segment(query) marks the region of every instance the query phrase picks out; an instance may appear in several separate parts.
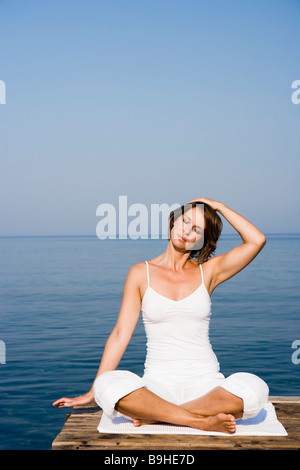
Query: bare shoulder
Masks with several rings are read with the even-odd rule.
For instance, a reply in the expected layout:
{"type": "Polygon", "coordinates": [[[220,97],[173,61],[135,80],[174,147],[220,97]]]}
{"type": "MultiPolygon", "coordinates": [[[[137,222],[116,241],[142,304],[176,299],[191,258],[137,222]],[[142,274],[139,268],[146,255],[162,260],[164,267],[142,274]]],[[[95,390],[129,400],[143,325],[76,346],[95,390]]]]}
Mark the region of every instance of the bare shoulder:
{"type": "Polygon", "coordinates": [[[146,263],[144,262],[138,262],[130,267],[128,271],[125,283],[128,284],[129,282],[131,286],[134,286],[139,288],[142,280],[147,277],[146,272],[146,263]]]}
{"type": "Polygon", "coordinates": [[[136,292],[139,296],[139,298],[142,298],[141,291],[144,289],[142,288],[143,284],[147,283],[146,264],[145,262],[138,262],[129,268],[125,282],[124,289],[125,291],[136,292]]]}
{"type": "Polygon", "coordinates": [[[208,276],[212,274],[215,266],[217,262],[217,256],[214,256],[210,258],[202,263],[203,272],[204,271],[204,269],[208,276]]]}
{"type": "Polygon", "coordinates": [[[146,274],[146,263],[144,262],[139,262],[137,263],[132,265],[129,269],[127,275],[127,277],[129,277],[132,279],[139,279],[141,275],[146,274]]]}
{"type": "Polygon", "coordinates": [[[214,277],[215,268],[216,264],[218,261],[216,256],[213,256],[201,264],[202,265],[202,269],[204,281],[206,287],[209,293],[210,296],[216,287],[214,277]]]}
{"type": "MultiPolygon", "coordinates": [[[[208,278],[210,275],[213,271],[214,262],[212,257],[204,262],[200,263],[202,267],[203,273],[205,272],[208,278]]],[[[194,259],[190,259],[191,264],[196,268],[199,269],[199,263],[194,259]]]]}

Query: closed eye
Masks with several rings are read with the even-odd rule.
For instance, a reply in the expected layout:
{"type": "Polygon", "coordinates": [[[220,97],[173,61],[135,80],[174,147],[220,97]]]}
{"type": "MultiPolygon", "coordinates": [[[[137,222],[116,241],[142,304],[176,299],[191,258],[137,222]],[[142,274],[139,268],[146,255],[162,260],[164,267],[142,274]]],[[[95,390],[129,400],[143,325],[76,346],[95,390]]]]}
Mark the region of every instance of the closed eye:
{"type": "MultiPolygon", "coordinates": [[[[196,233],[199,234],[203,233],[202,232],[202,230],[200,229],[196,229],[196,233]]],[[[183,222],[187,224],[190,222],[188,221],[184,218],[183,217],[183,222]]]]}

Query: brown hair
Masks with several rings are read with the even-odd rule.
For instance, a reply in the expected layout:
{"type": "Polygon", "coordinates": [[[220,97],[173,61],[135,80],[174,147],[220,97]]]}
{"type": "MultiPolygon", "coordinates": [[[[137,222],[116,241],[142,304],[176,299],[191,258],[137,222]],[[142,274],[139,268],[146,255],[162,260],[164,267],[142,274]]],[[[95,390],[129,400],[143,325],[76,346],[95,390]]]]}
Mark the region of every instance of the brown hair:
{"type": "Polygon", "coordinates": [[[170,241],[171,231],[174,225],[175,220],[180,216],[184,214],[184,211],[186,211],[192,207],[196,207],[200,203],[204,209],[205,228],[204,231],[204,242],[202,247],[198,250],[191,250],[190,257],[196,260],[199,265],[211,257],[215,251],[217,246],[217,242],[220,236],[223,226],[222,221],[217,212],[208,205],[199,201],[183,205],[173,211],[169,215],[169,223],[168,238],[170,241]]]}

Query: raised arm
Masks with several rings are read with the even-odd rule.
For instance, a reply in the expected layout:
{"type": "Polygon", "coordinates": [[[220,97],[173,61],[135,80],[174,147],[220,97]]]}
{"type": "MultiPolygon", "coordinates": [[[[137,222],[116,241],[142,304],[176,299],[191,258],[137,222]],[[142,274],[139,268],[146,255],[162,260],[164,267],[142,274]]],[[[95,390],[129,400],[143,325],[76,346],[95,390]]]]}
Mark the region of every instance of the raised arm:
{"type": "Polygon", "coordinates": [[[205,203],[209,205],[215,210],[219,212],[232,226],[239,234],[243,242],[226,253],[215,256],[209,260],[210,281],[211,291],[213,291],[215,287],[232,277],[246,267],[258,254],[262,249],[266,243],[266,238],[264,234],[248,220],[224,204],[223,203],[206,198],[200,198],[189,202],[197,201],[205,203]]]}
{"type": "Polygon", "coordinates": [[[86,394],[73,398],[68,398],[64,397],[53,403],[53,406],[59,407],[67,407],[86,404],[90,403],[94,401],[94,382],[99,375],[107,371],[116,369],[129,343],[138,321],[141,308],[141,300],[139,286],[142,270],[142,263],[138,263],[130,268],[125,281],[122,300],[118,318],[116,323],[110,335],[107,340],[102,357],[99,368],[91,388],[86,394]]]}

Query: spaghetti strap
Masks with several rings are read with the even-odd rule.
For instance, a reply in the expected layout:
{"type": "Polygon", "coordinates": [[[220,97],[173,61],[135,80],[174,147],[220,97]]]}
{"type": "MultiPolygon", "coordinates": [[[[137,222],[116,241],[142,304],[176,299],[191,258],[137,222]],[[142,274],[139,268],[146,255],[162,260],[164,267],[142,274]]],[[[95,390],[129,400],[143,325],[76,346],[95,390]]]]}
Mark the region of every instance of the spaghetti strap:
{"type": "Polygon", "coordinates": [[[149,288],[149,274],[148,263],[149,262],[145,261],[147,268],[147,274],[148,286],[149,288]]]}
{"type": "Polygon", "coordinates": [[[203,275],[202,265],[200,263],[201,276],[202,280],[202,284],[204,284],[203,275]]]}

